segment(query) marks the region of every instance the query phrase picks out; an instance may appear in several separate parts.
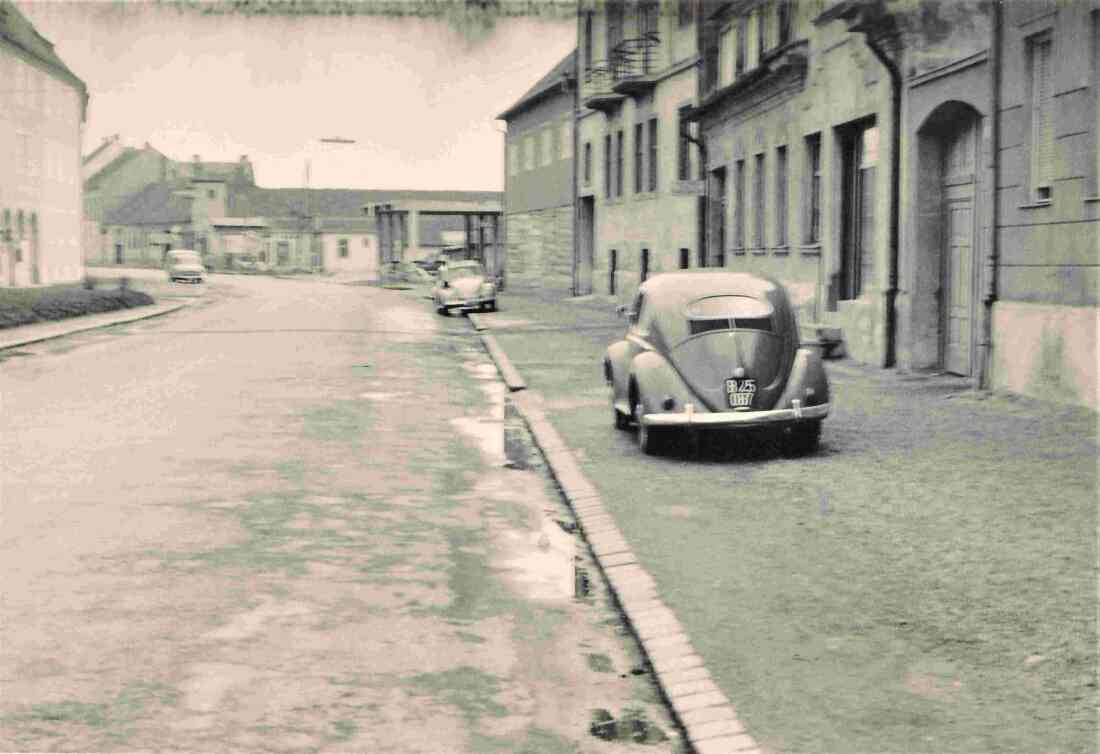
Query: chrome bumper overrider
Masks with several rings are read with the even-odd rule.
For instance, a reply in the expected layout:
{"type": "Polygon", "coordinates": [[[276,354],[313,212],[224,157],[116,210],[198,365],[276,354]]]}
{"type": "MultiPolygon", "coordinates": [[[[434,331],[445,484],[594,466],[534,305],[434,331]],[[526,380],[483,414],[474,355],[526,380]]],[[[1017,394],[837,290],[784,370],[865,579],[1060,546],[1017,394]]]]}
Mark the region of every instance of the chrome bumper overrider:
{"type": "Polygon", "coordinates": [[[805,420],[817,420],[825,418],[829,414],[830,403],[804,407],[794,400],[792,408],[761,411],[696,412],[691,404],[687,404],[683,412],[654,413],[646,414],[641,418],[642,423],[650,427],[695,426],[702,428],[747,427],[805,420]]]}

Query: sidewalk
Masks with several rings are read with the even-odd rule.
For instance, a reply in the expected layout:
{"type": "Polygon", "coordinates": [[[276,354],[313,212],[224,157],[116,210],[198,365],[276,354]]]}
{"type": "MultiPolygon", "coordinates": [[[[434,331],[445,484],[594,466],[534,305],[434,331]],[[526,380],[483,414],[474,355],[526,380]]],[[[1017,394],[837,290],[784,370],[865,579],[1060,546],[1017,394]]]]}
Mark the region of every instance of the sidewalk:
{"type": "Polygon", "coordinates": [[[68,318],[55,321],[43,322],[0,330],[0,350],[6,350],[89,330],[111,326],[159,316],[175,311],[189,305],[188,302],[173,301],[132,308],[68,318]]]}
{"type": "Polygon", "coordinates": [[[614,431],[602,371],[602,351],[627,329],[611,302],[595,297],[561,300],[552,292],[508,289],[498,313],[474,316],[527,385],[512,398],[527,418],[681,721],[700,752],[737,750],[831,752],[912,751],[965,754],[988,751],[1083,751],[1095,735],[1096,663],[1095,567],[1097,415],[1087,409],[974,391],[969,380],[947,375],[884,370],[845,360],[827,362],[835,400],[818,453],[803,459],[784,459],[725,440],[696,457],[647,458],[638,451],[632,433],[614,431]]]}

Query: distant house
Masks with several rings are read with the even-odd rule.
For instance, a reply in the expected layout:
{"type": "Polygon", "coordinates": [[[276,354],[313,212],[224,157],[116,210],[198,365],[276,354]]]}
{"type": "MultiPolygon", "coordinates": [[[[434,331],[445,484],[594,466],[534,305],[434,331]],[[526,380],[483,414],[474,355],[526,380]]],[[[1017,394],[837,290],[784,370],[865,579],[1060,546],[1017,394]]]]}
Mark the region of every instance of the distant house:
{"type": "Polygon", "coordinates": [[[573,50],[527,91],[516,103],[497,117],[508,125],[505,141],[506,168],[504,200],[505,250],[510,280],[569,291],[573,288],[573,239],[574,121],[573,117],[576,76],[576,50],[573,50]]]}
{"type": "Polygon", "coordinates": [[[88,101],[87,87],[55,53],[52,43],[43,37],[10,1],[0,0],[0,78],[7,93],[0,108],[0,217],[0,286],[15,286],[80,280],[83,273],[81,245],[81,139],[88,101]]]}

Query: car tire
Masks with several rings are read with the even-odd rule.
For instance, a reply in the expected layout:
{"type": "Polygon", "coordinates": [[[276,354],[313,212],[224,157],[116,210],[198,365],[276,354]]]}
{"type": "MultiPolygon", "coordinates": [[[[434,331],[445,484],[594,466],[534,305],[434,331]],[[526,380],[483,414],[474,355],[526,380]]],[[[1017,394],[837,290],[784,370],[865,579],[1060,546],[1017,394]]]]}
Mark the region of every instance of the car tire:
{"type": "Polygon", "coordinates": [[[620,430],[628,430],[631,425],[630,417],[623,414],[613,405],[612,408],[615,429],[620,430]]]}
{"type": "Polygon", "coordinates": [[[810,454],[818,448],[823,423],[819,420],[796,423],[788,428],[782,439],[782,450],[784,455],[790,457],[796,457],[810,454]]]}
{"type": "Polygon", "coordinates": [[[487,308],[489,312],[497,312],[497,304],[496,300],[493,300],[488,303],[487,308]]]}

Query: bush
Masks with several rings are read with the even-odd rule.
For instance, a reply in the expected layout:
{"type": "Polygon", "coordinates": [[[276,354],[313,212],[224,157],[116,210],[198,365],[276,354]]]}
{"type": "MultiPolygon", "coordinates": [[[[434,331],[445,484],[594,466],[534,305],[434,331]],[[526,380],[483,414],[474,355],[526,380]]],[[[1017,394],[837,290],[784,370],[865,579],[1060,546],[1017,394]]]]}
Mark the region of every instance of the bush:
{"type": "Polygon", "coordinates": [[[152,304],[154,300],[148,294],[130,289],[101,290],[67,286],[27,291],[0,292],[0,328],[13,327],[45,320],[49,321],[152,304]]]}

